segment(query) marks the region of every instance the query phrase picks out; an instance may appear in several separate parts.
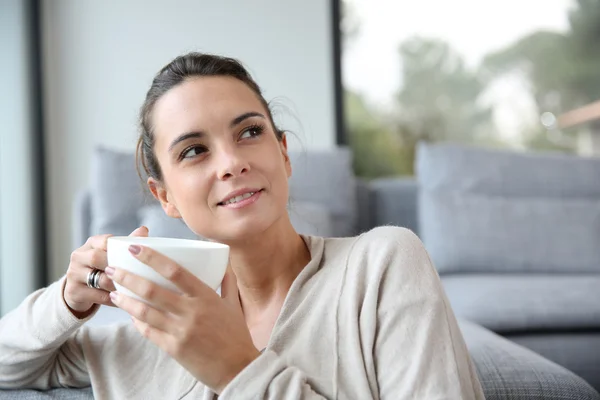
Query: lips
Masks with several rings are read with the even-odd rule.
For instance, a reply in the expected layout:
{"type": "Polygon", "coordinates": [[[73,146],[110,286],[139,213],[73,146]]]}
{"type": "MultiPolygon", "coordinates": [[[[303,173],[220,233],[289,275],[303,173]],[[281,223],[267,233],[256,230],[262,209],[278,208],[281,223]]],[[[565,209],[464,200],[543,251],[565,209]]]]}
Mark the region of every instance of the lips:
{"type": "Polygon", "coordinates": [[[217,204],[221,206],[238,203],[253,196],[255,194],[262,191],[262,189],[243,189],[232,192],[225,197],[226,198],[217,204]]]}

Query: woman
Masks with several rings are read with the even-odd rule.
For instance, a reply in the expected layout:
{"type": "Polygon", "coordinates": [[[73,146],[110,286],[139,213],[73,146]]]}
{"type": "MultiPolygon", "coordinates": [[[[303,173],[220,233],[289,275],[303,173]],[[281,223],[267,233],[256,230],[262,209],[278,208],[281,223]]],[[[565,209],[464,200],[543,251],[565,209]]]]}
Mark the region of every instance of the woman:
{"type": "MultiPolygon", "coordinates": [[[[106,266],[106,235],[91,237],[84,246],[74,252],[65,278],[29,296],[20,307],[0,320],[0,383],[2,387],[92,386],[96,399],[238,398],[299,399],[480,399],[484,396],[462,337],[435,270],[420,240],[408,230],[385,226],[352,238],[329,239],[299,235],[291,225],[286,209],[291,170],[285,133],[277,128],[259,88],[237,60],[192,52],[174,60],[156,75],[142,108],[138,154],[148,175],[147,186],[169,216],[183,219],[196,234],[230,245],[230,266],[222,286],[222,298],[172,261],[146,247],[132,246],[130,252],[176,284],[184,294],[178,295],[113,266],[106,266]],[[81,326],[102,304],[118,306],[130,314],[134,323],[93,329],[81,326]],[[114,281],[152,302],[153,307],[114,292],[114,281]]],[[[143,226],[132,234],[147,235],[143,226]]]]}

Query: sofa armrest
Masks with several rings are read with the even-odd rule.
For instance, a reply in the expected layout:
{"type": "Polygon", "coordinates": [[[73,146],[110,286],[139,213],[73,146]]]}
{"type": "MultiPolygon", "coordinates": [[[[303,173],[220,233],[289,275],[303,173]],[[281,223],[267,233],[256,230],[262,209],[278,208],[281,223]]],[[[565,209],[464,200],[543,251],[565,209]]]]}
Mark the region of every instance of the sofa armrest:
{"type": "Polygon", "coordinates": [[[400,178],[386,178],[376,179],[369,182],[369,190],[370,194],[369,205],[369,219],[373,227],[384,225],[392,225],[406,227],[419,235],[418,217],[417,219],[418,195],[418,185],[415,179],[410,177],[402,177],[400,178]]]}
{"type": "Polygon", "coordinates": [[[600,395],[584,380],[568,370],[546,359],[540,355],[502,337],[480,326],[468,321],[462,320],[460,326],[472,359],[473,360],[487,400],[558,399],[600,400],[600,395]]]}
{"type": "Polygon", "coordinates": [[[92,400],[94,399],[91,388],[86,388],[79,389],[71,388],[62,388],[45,391],[33,390],[28,389],[20,390],[0,390],[0,400],[77,400],[92,400]]]}
{"type": "Polygon", "coordinates": [[[371,229],[376,225],[372,222],[371,197],[371,190],[369,181],[358,179],[356,181],[356,197],[358,210],[357,214],[356,233],[361,233],[371,229]]]}

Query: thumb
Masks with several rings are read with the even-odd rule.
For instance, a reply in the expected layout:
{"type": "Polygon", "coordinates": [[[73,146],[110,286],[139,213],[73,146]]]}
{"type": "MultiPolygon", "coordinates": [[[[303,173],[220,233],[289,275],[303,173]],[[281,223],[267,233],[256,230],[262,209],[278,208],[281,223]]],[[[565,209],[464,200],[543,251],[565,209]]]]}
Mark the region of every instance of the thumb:
{"type": "Polygon", "coordinates": [[[147,237],[148,235],[149,230],[148,229],[146,226],[140,226],[132,232],[129,236],[143,237],[147,237]]]}
{"type": "Polygon", "coordinates": [[[231,267],[232,266],[228,266],[223,280],[221,286],[221,297],[229,303],[237,307],[240,307],[239,294],[237,283],[237,279],[231,267]]]}

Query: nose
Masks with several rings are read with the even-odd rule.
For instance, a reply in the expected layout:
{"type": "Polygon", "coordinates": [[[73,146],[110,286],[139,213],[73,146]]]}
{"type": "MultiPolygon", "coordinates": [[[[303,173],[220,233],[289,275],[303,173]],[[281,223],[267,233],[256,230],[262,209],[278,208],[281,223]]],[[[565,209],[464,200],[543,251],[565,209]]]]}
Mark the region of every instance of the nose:
{"type": "Polygon", "coordinates": [[[217,155],[219,161],[218,164],[218,169],[217,173],[220,180],[226,180],[240,176],[246,173],[251,169],[248,162],[240,150],[235,148],[235,146],[228,147],[226,148],[222,148],[217,155]]]}

